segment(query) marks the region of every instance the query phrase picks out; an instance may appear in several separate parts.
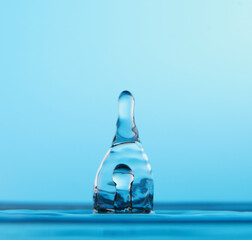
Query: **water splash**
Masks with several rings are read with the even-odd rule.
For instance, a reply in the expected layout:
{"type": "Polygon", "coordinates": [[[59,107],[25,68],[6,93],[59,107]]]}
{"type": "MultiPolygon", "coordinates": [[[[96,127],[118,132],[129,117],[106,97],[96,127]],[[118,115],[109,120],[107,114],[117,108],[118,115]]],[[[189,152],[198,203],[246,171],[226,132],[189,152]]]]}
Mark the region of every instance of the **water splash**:
{"type": "Polygon", "coordinates": [[[101,213],[111,212],[120,213],[148,213],[152,211],[153,207],[153,181],[151,168],[138,136],[138,131],[135,124],[134,117],[134,99],[132,95],[129,91],[123,91],[119,97],[119,108],[116,133],[111,147],[105,156],[99,168],[95,179],[94,192],[94,211],[101,213]]]}

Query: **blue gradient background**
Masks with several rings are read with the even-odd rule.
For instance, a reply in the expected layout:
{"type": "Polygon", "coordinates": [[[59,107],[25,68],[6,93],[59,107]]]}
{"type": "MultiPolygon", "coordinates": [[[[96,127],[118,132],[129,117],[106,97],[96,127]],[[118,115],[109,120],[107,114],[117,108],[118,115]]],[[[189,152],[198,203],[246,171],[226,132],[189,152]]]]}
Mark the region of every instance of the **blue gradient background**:
{"type": "Polygon", "coordinates": [[[252,1],[95,1],[40,1],[0,1],[0,8],[0,164],[1,168],[0,181],[0,201],[24,201],[91,202],[93,184],[96,172],[102,159],[110,146],[114,135],[117,115],[117,97],[123,89],[131,90],[136,100],[135,117],[140,137],[153,169],[155,182],[155,201],[252,201],[252,17],[252,1]]]}

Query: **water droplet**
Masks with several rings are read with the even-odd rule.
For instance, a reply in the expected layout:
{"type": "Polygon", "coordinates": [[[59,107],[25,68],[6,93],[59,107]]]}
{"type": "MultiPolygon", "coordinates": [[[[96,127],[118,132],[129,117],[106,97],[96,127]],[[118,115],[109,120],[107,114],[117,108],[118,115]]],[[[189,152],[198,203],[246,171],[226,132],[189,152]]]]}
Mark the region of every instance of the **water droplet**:
{"type": "Polygon", "coordinates": [[[144,152],[143,148],[138,136],[138,131],[135,124],[134,117],[134,99],[132,95],[129,91],[123,91],[119,97],[118,103],[119,107],[116,133],[111,147],[105,156],[99,168],[95,179],[94,192],[94,211],[103,213],[107,212],[136,213],[149,213],[153,208],[153,181],[151,168],[147,156],[144,152]]]}

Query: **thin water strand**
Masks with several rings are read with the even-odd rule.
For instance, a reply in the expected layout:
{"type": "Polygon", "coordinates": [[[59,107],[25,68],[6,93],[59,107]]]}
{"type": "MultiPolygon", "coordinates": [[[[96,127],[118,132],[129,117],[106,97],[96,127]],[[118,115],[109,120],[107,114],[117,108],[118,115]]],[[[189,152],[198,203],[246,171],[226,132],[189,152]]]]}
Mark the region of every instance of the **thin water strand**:
{"type": "Polygon", "coordinates": [[[130,92],[128,91],[123,91],[120,95],[118,101],[118,116],[116,132],[115,136],[113,140],[112,146],[119,144],[133,142],[139,142],[138,136],[138,132],[135,124],[134,117],[134,98],[130,92]]]}

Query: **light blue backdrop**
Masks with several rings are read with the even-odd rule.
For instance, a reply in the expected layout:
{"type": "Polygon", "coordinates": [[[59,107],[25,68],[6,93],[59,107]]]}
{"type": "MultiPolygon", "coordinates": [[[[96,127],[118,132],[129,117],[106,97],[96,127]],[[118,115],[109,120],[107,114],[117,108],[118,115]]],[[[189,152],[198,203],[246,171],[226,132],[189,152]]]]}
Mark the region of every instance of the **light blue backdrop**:
{"type": "Polygon", "coordinates": [[[0,112],[0,201],[32,201],[91,202],[93,183],[96,172],[103,157],[110,146],[114,135],[117,115],[117,97],[123,89],[130,90],[134,94],[136,102],[135,117],[140,137],[153,169],[155,181],[155,201],[252,201],[252,19],[252,1],[75,1],[19,1],[0,1],[0,112]]]}

